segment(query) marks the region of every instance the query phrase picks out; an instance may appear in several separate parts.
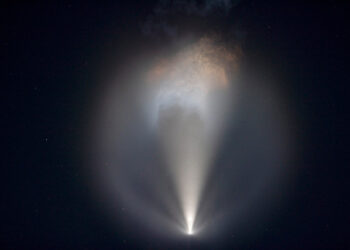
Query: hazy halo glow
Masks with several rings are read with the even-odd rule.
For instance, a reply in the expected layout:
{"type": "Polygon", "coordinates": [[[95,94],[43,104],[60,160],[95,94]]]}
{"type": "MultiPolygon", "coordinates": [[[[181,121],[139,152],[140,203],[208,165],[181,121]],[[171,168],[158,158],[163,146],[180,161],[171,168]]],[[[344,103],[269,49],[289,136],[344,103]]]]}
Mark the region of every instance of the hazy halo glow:
{"type": "Polygon", "coordinates": [[[166,238],[181,239],[195,235],[197,240],[206,239],[221,235],[221,228],[227,228],[231,223],[239,229],[246,216],[258,216],[270,205],[267,201],[263,208],[253,205],[264,200],[284,191],[284,180],[289,181],[289,161],[294,151],[293,129],[294,121],[280,91],[274,87],[274,82],[260,73],[248,64],[239,70],[240,49],[214,39],[203,38],[181,47],[176,47],[168,53],[155,58],[144,58],[147,64],[143,65],[139,60],[135,63],[138,67],[129,67],[130,71],[121,72],[102,97],[100,107],[93,118],[91,141],[86,156],[92,166],[96,187],[101,189],[101,195],[108,202],[105,209],[119,220],[127,212],[131,221],[143,227],[149,233],[166,238]]]}

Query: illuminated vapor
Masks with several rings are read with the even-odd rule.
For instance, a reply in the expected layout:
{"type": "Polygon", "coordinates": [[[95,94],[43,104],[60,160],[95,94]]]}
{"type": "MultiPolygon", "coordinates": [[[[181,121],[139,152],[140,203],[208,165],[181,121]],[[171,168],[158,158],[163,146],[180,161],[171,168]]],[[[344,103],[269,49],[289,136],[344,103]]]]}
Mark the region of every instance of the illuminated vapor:
{"type": "Polygon", "coordinates": [[[186,225],[185,233],[194,234],[194,227],[202,190],[205,184],[205,180],[225,119],[226,113],[230,107],[232,97],[232,88],[229,84],[229,74],[235,72],[237,65],[237,55],[208,38],[202,38],[196,43],[180,52],[172,58],[154,67],[148,77],[151,91],[150,98],[150,104],[152,123],[154,128],[157,132],[161,144],[167,159],[167,164],[173,180],[181,206],[186,225]]]}
{"type": "Polygon", "coordinates": [[[152,54],[135,58],[123,71],[113,72],[118,78],[112,80],[109,88],[103,92],[96,114],[93,118],[95,123],[90,153],[86,157],[93,166],[92,175],[95,181],[100,200],[105,201],[101,206],[112,214],[118,224],[123,221],[134,230],[142,227],[142,235],[149,233],[158,239],[177,238],[183,239],[185,235],[203,239],[218,236],[229,223],[238,228],[253,216],[264,210],[273,193],[284,189],[283,176],[287,176],[292,145],[292,137],[289,126],[293,126],[287,106],[280,91],[267,81],[265,75],[259,75],[251,65],[240,64],[241,53],[239,48],[229,47],[215,36],[207,36],[178,46],[170,47],[166,56],[152,54]]]}

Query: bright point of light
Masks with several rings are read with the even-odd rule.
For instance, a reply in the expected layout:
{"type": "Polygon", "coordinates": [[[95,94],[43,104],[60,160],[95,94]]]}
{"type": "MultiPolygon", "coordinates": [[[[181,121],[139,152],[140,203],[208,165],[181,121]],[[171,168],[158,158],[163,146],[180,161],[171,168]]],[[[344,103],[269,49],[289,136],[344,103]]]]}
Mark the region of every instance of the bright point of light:
{"type": "Polygon", "coordinates": [[[192,235],[193,233],[193,225],[194,221],[192,216],[191,216],[187,218],[187,233],[188,235],[192,235]]]}

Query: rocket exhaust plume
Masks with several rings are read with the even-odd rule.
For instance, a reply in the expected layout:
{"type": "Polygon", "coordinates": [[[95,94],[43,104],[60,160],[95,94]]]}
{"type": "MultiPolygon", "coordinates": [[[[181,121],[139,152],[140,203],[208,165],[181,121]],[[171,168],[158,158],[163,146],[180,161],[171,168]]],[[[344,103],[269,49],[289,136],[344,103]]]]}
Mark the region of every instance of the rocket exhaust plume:
{"type": "Polygon", "coordinates": [[[235,232],[244,227],[249,227],[248,218],[258,218],[270,204],[272,194],[283,192],[286,183],[284,177],[288,177],[291,157],[294,149],[292,131],[295,126],[289,105],[283,93],[270,74],[265,74],[265,69],[248,60],[241,61],[241,50],[232,39],[235,35],[231,32],[233,27],[222,26],[221,17],[239,1],[160,1],[153,13],[148,18],[143,28],[144,33],[150,36],[151,40],[133,39],[128,35],[127,40],[121,40],[116,67],[112,65],[110,72],[100,74],[106,84],[92,119],[94,133],[87,154],[88,165],[92,165],[91,178],[95,181],[101,207],[116,218],[115,222],[131,228],[133,234],[138,233],[142,239],[147,233],[160,239],[187,239],[182,236],[196,236],[196,240],[223,236],[221,228],[232,227],[235,232]],[[154,34],[163,34],[165,44],[157,42],[160,37],[154,34]]]}
{"type": "Polygon", "coordinates": [[[238,66],[241,53],[239,48],[231,47],[222,42],[215,36],[206,36],[179,46],[175,45],[176,50],[168,49],[167,55],[155,58],[142,56],[117,72],[118,78],[111,81],[111,88],[104,94],[95,129],[96,137],[92,146],[96,161],[92,160],[94,173],[92,178],[98,181],[96,186],[102,190],[104,204],[103,209],[108,209],[119,222],[127,219],[127,225],[132,225],[133,230],[144,229],[140,235],[149,232],[154,235],[173,238],[195,235],[197,240],[220,234],[220,227],[225,227],[231,222],[237,225],[246,219],[248,208],[262,210],[261,206],[253,206],[263,199],[267,204],[267,197],[271,197],[272,190],[283,190],[280,184],[288,166],[287,162],[290,153],[289,114],[273,85],[267,85],[251,66],[246,73],[243,63],[238,66]]]}
{"type": "Polygon", "coordinates": [[[196,232],[196,216],[201,195],[210,164],[223,127],[226,113],[232,98],[232,86],[229,86],[229,72],[235,69],[237,57],[230,51],[223,47],[218,46],[214,41],[208,38],[202,38],[196,43],[180,52],[171,59],[156,66],[149,74],[150,90],[150,101],[153,121],[152,122],[167,160],[167,164],[180,204],[185,223],[184,232],[190,235],[196,232]]]}

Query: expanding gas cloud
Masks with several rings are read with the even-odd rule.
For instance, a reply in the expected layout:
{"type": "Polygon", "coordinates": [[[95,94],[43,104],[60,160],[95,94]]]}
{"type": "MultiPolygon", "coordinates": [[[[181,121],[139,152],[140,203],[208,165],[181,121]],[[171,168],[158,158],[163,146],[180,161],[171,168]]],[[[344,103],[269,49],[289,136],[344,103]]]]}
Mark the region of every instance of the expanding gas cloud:
{"type": "Polygon", "coordinates": [[[283,188],[284,178],[288,172],[288,160],[291,154],[291,137],[288,128],[291,120],[288,114],[285,103],[281,102],[280,93],[269,83],[253,77],[252,71],[240,68],[241,50],[238,46],[228,46],[215,36],[204,36],[192,40],[164,56],[159,56],[156,61],[149,58],[138,60],[139,68],[135,68],[113,82],[104,96],[100,107],[98,123],[95,127],[96,134],[93,150],[99,154],[95,157],[94,172],[102,195],[112,214],[128,214],[129,223],[148,228],[150,233],[170,237],[214,235],[226,226],[234,224],[239,228],[243,220],[253,214],[259,214],[253,207],[263,199],[266,206],[260,206],[259,211],[264,211],[268,206],[270,198],[283,188]],[[124,84],[116,84],[121,80],[124,84]]]}

